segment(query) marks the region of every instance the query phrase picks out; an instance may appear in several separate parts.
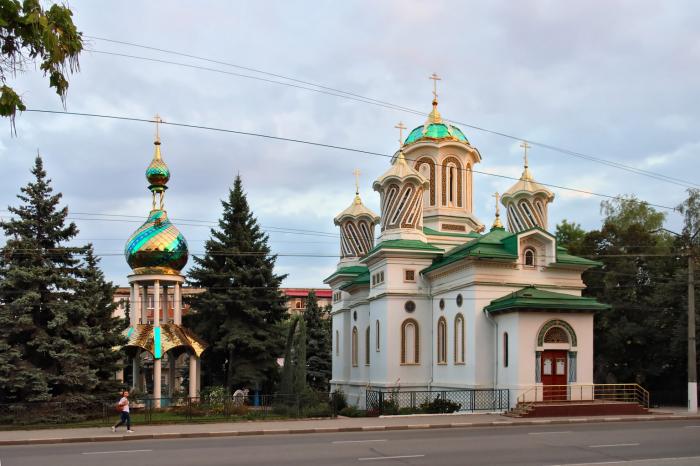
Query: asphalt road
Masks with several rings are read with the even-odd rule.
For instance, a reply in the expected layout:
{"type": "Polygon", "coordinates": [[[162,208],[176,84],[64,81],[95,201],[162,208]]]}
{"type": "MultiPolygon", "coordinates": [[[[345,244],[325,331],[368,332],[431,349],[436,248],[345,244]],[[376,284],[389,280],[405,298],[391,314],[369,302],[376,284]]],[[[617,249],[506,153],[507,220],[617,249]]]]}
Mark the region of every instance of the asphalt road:
{"type": "Polygon", "coordinates": [[[78,466],[87,465],[110,466],[271,465],[425,465],[575,465],[602,464],[643,465],[700,465],[700,421],[658,421],[642,422],[477,428],[466,428],[327,434],[311,434],[188,439],[120,441],[115,442],[2,447],[0,453],[0,466],[78,466]]]}

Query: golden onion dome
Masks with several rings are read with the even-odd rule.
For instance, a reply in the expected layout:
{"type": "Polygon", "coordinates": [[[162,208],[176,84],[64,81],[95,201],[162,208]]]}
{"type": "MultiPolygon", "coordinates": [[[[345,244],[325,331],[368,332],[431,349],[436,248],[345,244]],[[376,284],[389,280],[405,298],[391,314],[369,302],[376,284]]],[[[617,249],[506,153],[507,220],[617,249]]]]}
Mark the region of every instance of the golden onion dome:
{"type": "Polygon", "coordinates": [[[185,238],[169,219],[164,207],[164,199],[166,184],[170,177],[169,169],[163,160],[160,151],[160,141],[157,136],[155,143],[155,151],[154,156],[146,171],[146,175],[153,198],[153,206],[148,218],[131,236],[126,243],[124,253],[127,262],[135,274],[179,274],[188,261],[188,247],[185,238]],[[160,203],[156,203],[156,196],[160,196],[160,203]]]}
{"type": "Polygon", "coordinates": [[[166,189],[170,176],[169,168],[163,160],[160,151],[160,141],[155,141],[155,153],[153,159],[146,170],[146,177],[149,183],[149,189],[152,191],[162,191],[166,189]]]}
{"type": "Polygon", "coordinates": [[[153,210],[144,224],[132,234],[125,246],[125,256],[128,264],[136,274],[148,274],[152,273],[179,274],[188,261],[188,246],[184,237],[177,228],[170,221],[167,216],[167,212],[163,210],[153,210]]]}

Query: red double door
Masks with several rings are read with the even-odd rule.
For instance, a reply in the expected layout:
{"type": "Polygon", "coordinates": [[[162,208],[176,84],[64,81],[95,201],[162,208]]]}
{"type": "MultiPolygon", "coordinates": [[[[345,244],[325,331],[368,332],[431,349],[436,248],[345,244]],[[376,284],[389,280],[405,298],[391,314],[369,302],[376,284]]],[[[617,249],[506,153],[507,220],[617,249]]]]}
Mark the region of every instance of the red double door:
{"type": "Polygon", "coordinates": [[[541,379],[543,386],[543,401],[560,401],[568,399],[567,372],[568,368],[567,351],[555,350],[543,351],[541,359],[541,379]]]}

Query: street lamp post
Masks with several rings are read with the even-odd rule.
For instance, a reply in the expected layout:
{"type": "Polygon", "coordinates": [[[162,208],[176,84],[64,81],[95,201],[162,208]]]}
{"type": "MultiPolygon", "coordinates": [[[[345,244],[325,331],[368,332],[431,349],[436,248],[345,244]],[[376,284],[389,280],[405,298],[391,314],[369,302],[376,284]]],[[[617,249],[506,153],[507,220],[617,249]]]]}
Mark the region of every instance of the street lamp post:
{"type": "MultiPolygon", "coordinates": [[[[687,362],[688,366],[688,387],[687,404],[688,412],[694,414],[698,412],[697,385],[696,333],[695,314],[695,298],[694,267],[695,255],[692,245],[693,241],[700,232],[699,230],[689,238],[688,245],[688,297],[687,326],[687,335],[688,345],[687,349],[688,357],[687,362]]],[[[659,229],[665,231],[679,237],[685,236],[664,228],[659,229]]]]}
{"type": "Polygon", "coordinates": [[[687,317],[688,345],[688,413],[697,413],[698,409],[697,390],[697,372],[696,349],[695,305],[694,268],[694,255],[691,248],[688,255],[688,313],[687,317]]]}

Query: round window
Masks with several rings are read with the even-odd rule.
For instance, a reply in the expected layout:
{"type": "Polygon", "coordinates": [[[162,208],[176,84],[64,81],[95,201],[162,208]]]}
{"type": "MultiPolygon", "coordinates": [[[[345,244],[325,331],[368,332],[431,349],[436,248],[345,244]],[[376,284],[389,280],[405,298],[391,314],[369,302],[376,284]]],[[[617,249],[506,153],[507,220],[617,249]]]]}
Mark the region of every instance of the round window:
{"type": "Polygon", "coordinates": [[[461,294],[458,294],[456,298],[456,303],[458,307],[461,307],[463,303],[463,298],[461,294]]]}
{"type": "Polygon", "coordinates": [[[406,312],[411,313],[413,313],[415,310],[416,306],[414,302],[412,301],[407,301],[405,304],[404,308],[406,312]]]}
{"type": "Polygon", "coordinates": [[[444,299],[440,299],[439,304],[439,306],[440,310],[444,310],[445,306],[445,302],[444,299]]]}
{"type": "Polygon", "coordinates": [[[356,321],[357,321],[357,311],[354,311],[353,314],[353,320],[356,321]]]}

